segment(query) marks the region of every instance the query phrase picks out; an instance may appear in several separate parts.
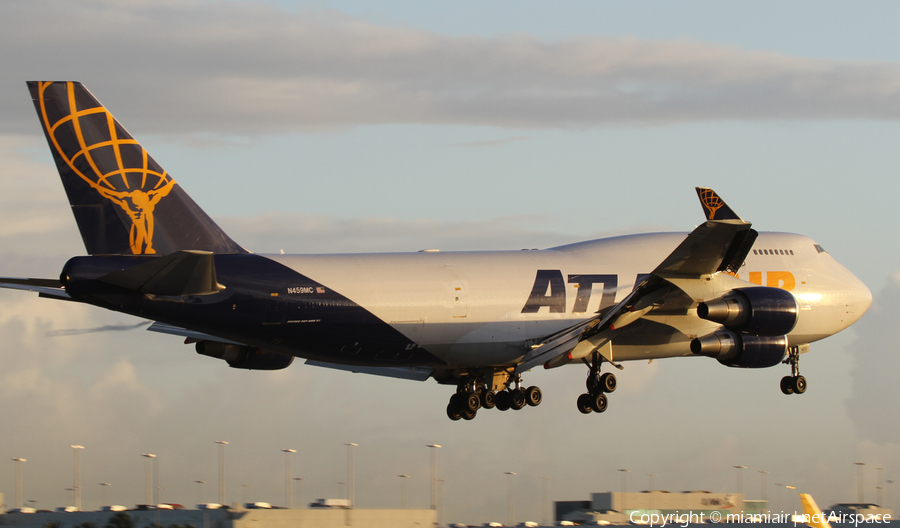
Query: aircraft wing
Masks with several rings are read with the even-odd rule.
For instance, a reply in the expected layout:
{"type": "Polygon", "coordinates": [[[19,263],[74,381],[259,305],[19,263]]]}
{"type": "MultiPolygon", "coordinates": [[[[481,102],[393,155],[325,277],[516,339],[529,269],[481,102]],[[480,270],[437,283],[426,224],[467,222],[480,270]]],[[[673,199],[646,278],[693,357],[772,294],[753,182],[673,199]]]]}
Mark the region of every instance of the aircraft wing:
{"type": "Polygon", "coordinates": [[[306,360],[305,364],[307,365],[328,368],[356,373],[411,380],[416,381],[425,381],[432,375],[433,369],[425,367],[378,367],[356,366],[340,364],[311,360],[306,360]]]}
{"type": "MultiPolygon", "coordinates": [[[[664,306],[667,311],[687,310],[695,301],[684,292],[685,284],[703,279],[719,272],[734,273],[738,271],[758,236],[749,223],[739,218],[712,189],[696,188],[708,220],[697,227],[648,275],[635,286],[632,292],[611,309],[582,323],[583,327],[565,335],[563,343],[553,335],[541,341],[539,348],[550,345],[536,353],[528,354],[516,370],[522,372],[542,362],[549,368],[565,364],[572,360],[583,358],[600,349],[610,342],[616,331],[640,319],[654,310],[664,306]]],[[[612,363],[611,351],[607,350],[603,356],[612,363]]]]}
{"type": "Polygon", "coordinates": [[[64,300],[72,300],[66,292],[58,279],[17,278],[0,277],[0,288],[16,289],[20,290],[36,292],[40,297],[64,300]]]}
{"type": "Polygon", "coordinates": [[[184,337],[186,338],[186,343],[192,343],[200,341],[210,341],[238,345],[247,345],[243,343],[208,334],[158,322],[155,322],[146,329],[149,331],[184,337]]]}

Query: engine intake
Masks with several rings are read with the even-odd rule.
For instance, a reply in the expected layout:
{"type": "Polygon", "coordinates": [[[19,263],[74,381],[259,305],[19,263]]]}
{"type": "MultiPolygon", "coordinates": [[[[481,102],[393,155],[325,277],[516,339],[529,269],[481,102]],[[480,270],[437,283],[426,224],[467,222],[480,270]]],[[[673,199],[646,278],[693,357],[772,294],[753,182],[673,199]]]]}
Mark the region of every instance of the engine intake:
{"type": "Polygon", "coordinates": [[[715,358],[724,365],[732,367],[751,368],[766,368],[780,364],[788,350],[787,335],[775,336],[760,336],[734,333],[730,332],[718,332],[692,340],[690,346],[692,353],[715,358]]]}
{"type": "Polygon", "coordinates": [[[286,368],[292,363],[294,356],[248,346],[211,341],[198,341],[195,346],[196,353],[224,360],[233,368],[256,370],[278,370],[286,368]]]}
{"type": "Polygon", "coordinates": [[[795,327],[798,318],[799,308],[796,300],[790,292],[779,288],[767,287],[754,287],[733,290],[719,299],[698,303],[697,314],[700,318],[722,324],[727,330],[761,336],[782,336],[787,334],[795,327]]]}

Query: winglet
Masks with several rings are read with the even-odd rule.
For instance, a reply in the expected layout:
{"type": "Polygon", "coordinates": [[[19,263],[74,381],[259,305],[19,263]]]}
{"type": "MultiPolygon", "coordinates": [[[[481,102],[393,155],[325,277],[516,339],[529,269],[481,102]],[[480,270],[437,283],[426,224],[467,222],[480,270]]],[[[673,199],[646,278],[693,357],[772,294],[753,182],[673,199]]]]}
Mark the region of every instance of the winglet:
{"type": "Polygon", "coordinates": [[[697,187],[696,190],[702,206],[704,210],[707,220],[742,220],[717,194],[715,191],[709,188],[703,188],[697,187]]]}
{"type": "Polygon", "coordinates": [[[804,517],[803,522],[812,528],[832,528],[826,516],[817,505],[811,495],[807,494],[799,494],[800,501],[804,512],[804,517]]]}

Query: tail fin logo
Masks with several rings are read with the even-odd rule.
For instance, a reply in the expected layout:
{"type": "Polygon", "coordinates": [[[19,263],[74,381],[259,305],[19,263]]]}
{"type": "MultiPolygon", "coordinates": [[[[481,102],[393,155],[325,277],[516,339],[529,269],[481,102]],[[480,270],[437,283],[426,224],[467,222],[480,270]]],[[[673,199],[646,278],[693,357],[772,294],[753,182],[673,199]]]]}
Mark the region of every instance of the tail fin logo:
{"type": "Polygon", "coordinates": [[[54,83],[42,82],[39,86],[41,120],[53,147],[68,167],[101,196],[113,203],[130,219],[129,244],[133,254],[156,254],[153,244],[154,224],[154,211],[157,205],[177,184],[121,126],[108,111],[93,98],[80,96],[72,82],[65,83],[65,104],[61,101],[49,108],[43,93],[54,83]]]}
{"type": "Polygon", "coordinates": [[[712,189],[698,189],[698,191],[702,205],[706,208],[708,220],[714,220],[716,212],[726,204],[712,189]]]}

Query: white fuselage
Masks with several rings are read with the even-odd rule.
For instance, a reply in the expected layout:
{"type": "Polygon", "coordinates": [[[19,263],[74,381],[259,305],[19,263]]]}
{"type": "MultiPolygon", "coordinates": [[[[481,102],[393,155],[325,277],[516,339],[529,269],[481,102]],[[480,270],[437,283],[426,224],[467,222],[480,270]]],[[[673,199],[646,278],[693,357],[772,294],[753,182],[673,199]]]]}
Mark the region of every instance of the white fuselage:
{"type": "MultiPolygon", "coordinates": [[[[687,235],[682,233],[660,233],[614,237],[541,250],[485,252],[427,252],[396,254],[335,255],[270,255],[266,256],[342,294],[386,322],[451,366],[514,365],[526,355],[530,343],[593,316],[599,309],[616,303],[632,290],[639,275],[650,273],[687,235]],[[549,305],[524,309],[537,289],[549,305]],[[580,277],[588,275],[595,279],[586,293],[580,277]],[[540,276],[557,278],[554,285],[540,281],[540,276]],[[597,282],[597,275],[606,277],[606,283],[597,282]]],[[[723,281],[722,294],[735,287],[757,285],[778,287],[792,292],[801,309],[796,327],[788,334],[791,345],[806,344],[837,333],[855,322],[868,308],[872,296],[864,284],[806,236],[782,233],[761,233],[735,280],[723,281]]],[[[689,340],[715,331],[720,325],[698,318],[692,308],[686,313],[651,312],[641,322],[623,330],[614,340],[616,361],[690,355],[689,340]]]]}

